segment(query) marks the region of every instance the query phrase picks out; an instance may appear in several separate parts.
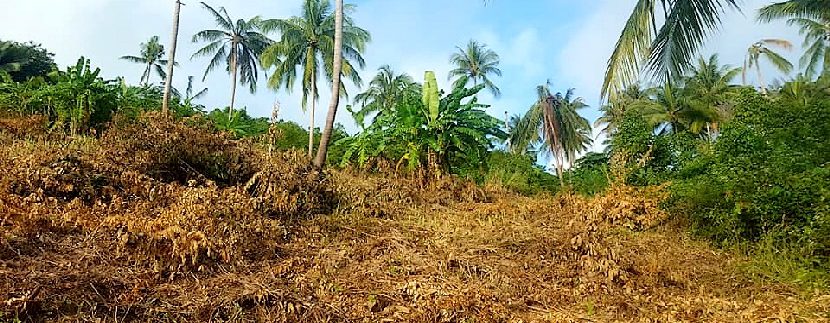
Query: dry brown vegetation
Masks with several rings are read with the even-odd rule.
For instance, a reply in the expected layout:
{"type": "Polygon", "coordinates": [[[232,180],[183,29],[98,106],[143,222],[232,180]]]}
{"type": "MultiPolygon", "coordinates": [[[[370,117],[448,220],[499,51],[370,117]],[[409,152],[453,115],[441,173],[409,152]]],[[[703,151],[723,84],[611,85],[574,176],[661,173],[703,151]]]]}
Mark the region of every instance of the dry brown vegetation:
{"type": "Polygon", "coordinates": [[[751,280],[737,268],[747,260],[713,248],[691,238],[657,206],[664,194],[660,188],[637,189],[619,185],[592,199],[574,195],[523,197],[502,190],[449,179],[427,185],[412,180],[342,171],[315,172],[301,155],[287,152],[270,156],[250,142],[233,141],[195,126],[150,115],[134,123],[119,123],[98,138],[48,138],[39,121],[0,120],[0,235],[0,321],[279,321],[544,322],[628,321],[647,322],[688,321],[731,322],[764,321],[830,321],[830,295],[785,285],[751,280]]]}

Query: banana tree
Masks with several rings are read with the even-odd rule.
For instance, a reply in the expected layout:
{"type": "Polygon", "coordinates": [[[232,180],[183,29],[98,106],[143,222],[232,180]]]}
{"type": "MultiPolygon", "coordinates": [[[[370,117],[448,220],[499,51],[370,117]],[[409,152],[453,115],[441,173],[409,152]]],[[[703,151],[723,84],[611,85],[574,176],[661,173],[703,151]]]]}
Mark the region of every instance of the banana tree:
{"type": "Polygon", "coordinates": [[[69,125],[69,132],[74,135],[85,133],[90,127],[109,119],[110,115],[117,109],[117,90],[113,81],[104,80],[100,75],[99,67],[93,70],[88,59],[81,57],[74,66],[68,67],[66,71],[53,72],[50,77],[54,85],[50,89],[49,96],[53,98],[54,106],[53,106],[56,116],[55,127],[63,127],[68,121],[69,125]]]}
{"type": "Polygon", "coordinates": [[[420,171],[422,175],[430,174],[439,177],[446,172],[452,172],[455,166],[466,166],[482,161],[486,151],[492,148],[493,138],[505,139],[506,135],[501,128],[501,120],[487,114],[485,109],[489,106],[478,103],[476,96],[485,86],[483,84],[467,89],[460,81],[449,95],[442,95],[437,86],[434,73],[426,71],[420,99],[411,95],[399,101],[394,109],[389,113],[380,115],[364,132],[338,143],[347,145],[342,164],[348,164],[356,158],[359,165],[363,164],[374,157],[379,157],[396,161],[398,168],[405,166],[409,171],[420,171]]]}

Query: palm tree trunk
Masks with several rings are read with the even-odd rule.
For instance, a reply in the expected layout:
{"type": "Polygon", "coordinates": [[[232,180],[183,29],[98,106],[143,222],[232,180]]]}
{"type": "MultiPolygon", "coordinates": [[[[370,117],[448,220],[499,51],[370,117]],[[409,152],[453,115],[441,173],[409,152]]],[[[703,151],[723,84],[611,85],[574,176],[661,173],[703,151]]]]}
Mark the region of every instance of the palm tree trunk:
{"type": "Polygon", "coordinates": [[[342,65],[343,4],[343,0],[336,0],[335,21],[335,27],[333,67],[332,97],[330,101],[329,110],[327,114],[326,123],[322,135],[316,158],[314,160],[314,166],[321,170],[326,161],[328,145],[330,140],[338,106],[339,105],[342,65]]]}
{"type": "Polygon", "coordinates": [[[237,85],[237,61],[236,48],[236,44],[232,44],[231,55],[231,61],[232,85],[231,100],[229,108],[229,120],[233,120],[233,115],[236,89],[237,85]]]}
{"type": "MultiPolygon", "coordinates": [[[[547,113],[543,115],[543,119],[546,124],[546,127],[549,127],[550,133],[553,137],[550,146],[551,151],[554,155],[556,164],[557,172],[560,182],[560,186],[564,185],[562,165],[561,155],[562,153],[559,129],[558,122],[554,116],[553,107],[545,106],[542,108],[546,109],[547,113]]],[[[552,138],[548,138],[549,141],[552,138]]]]}
{"type": "Polygon", "coordinates": [[[171,35],[171,39],[170,48],[168,56],[168,62],[166,79],[163,97],[162,109],[162,113],[166,115],[169,113],[169,103],[172,85],[172,80],[174,69],[179,24],[180,20],[180,9],[182,4],[180,0],[175,0],[173,29],[171,35]]]}
{"type": "Polygon", "coordinates": [[[152,63],[148,63],[145,70],[144,74],[142,75],[141,82],[142,85],[148,85],[149,79],[149,78],[151,71],[152,63]]]}
{"type": "Polygon", "coordinates": [[[311,158],[313,157],[314,133],[314,124],[316,105],[316,65],[314,70],[311,74],[311,103],[309,125],[309,134],[308,153],[308,157],[311,158]]]}
{"type": "Polygon", "coordinates": [[[756,69],[758,76],[759,82],[761,89],[761,93],[763,94],[767,94],[767,90],[765,81],[764,80],[762,72],[760,68],[760,64],[756,64],[756,69]]]}
{"type": "Polygon", "coordinates": [[[560,182],[560,187],[564,186],[563,173],[563,163],[561,154],[561,150],[555,154],[556,158],[557,170],[558,177],[560,182]]]}

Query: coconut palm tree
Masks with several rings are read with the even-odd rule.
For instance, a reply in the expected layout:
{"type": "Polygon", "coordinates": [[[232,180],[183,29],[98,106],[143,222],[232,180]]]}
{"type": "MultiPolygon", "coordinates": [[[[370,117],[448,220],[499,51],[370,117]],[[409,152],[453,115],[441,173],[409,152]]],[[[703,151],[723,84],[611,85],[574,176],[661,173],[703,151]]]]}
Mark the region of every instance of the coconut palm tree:
{"type": "Polygon", "coordinates": [[[510,137],[515,149],[524,150],[520,147],[527,147],[533,145],[541,146],[543,150],[553,156],[560,182],[564,184],[563,175],[563,167],[565,162],[573,162],[579,152],[585,151],[591,142],[591,129],[590,122],[578,114],[577,110],[587,107],[580,98],[574,98],[574,90],[570,89],[564,94],[560,93],[552,94],[550,90],[550,82],[537,87],[537,101],[515,126],[511,131],[510,137]]]}
{"type": "Polygon", "coordinates": [[[609,61],[601,93],[602,97],[614,96],[628,85],[640,81],[640,71],[646,70],[658,83],[667,80],[679,79],[693,63],[692,59],[710,32],[721,24],[720,16],[729,8],[738,9],[738,0],[676,0],[672,1],[662,0],[638,0],[632,13],[626,23],[609,61]],[[658,20],[663,23],[658,25],[658,20]]]}
{"type": "Polygon", "coordinates": [[[742,80],[744,85],[747,85],[747,74],[750,68],[755,67],[760,87],[762,93],[767,94],[767,89],[760,65],[760,59],[762,55],[775,67],[780,71],[784,73],[788,73],[792,70],[793,66],[789,61],[782,56],[771,49],[771,47],[776,47],[788,50],[792,50],[792,44],[788,41],[780,39],[763,39],[754,43],[749,48],[744,63],[742,71],[742,80]]]}
{"type": "Polygon", "coordinates": [[[394,109],[396,104],[399,104],[407,95],[417,95],[420,90],[418,84],[414,81],[412,77],[406,74],[397,74],[388,64],[380,67],[375,77],[369,82],[369,86],[366,91],[355,96],[354,103],[359,104],[362,108],[352,114],[358,124],[362,125],[366,116],[376,112],[380,115],[387,113],[394,109]]]}
{"type": "Polygon", "coordinates": [[[192,41],[197,42],[203,41],[209,43],[193,54],[192,58],[207,56],[212,56],[203,76],[203,82],[212,70],[224,63],[231,76],[231,98],[228,115],[233,116],[233,112],[237,84],[248,85],[251,93],[255,92],[260,68],[259,55],[273,42],[260,32],[260,20],[257,16],[250,20],[240,19],[236,21],[232,20],[223,6],[218,11],[201,1],[202,6],[208,11],[215,20],[218,29],[209,29],[200,31],[193,36],[192,41]]]}
{"type": "Polygon", "coordinates": [[[651,124],[655,126],[655,130],[660,134],[679,132],[686,129],[685,123],[684,112],[689,111],[688,97],[684,96],[682,92],[682,88],[678,88],[667,82],[663,86],[652,88],[648,90],[652,96],[651,100],[637,102],[634,106],[638,114],[651,124]]]}
{"type": "Polygon", "coordinates": [[[626,111],[628,111],[632,104],[641,100],[649,100],[647,91],[643,89],[639,83],[635,83],[628,86],[621,92],[606,104],[602,105],[599,109],[602,114],[594,123],[593,127],[603,127],[599,131],[607,136],[606,142],[615,134],[624,117],[626,111]]]}
{"type": "Polygon", "coordinates": [[[498,67],[500,60],[499,55],[485,45],[474,40],[470,40],[465,48],[457,47],[458,51],[450,56],[450,61],[456,68],[450,71],[447,79],[457,78],[455,82],[463,81],[467,82],[472,81],[474,85],[483,84],[495,97],[499,97],[501,93],[499,88],[490,80],[490,75],[501,76],[502,72],[498,67]]]}
{"type": "MultiPolygon", "coordinates": [[[[329,0],[304,0],[301,16],[284,19],[275,19],[262,21],[263,30],[267,32],[276,31],[281,34],[280,40],[267,48],[262,55],[263,65],[267,68],[274,67],[275,69],[268,82],[269,87],[276,90],[282,87],[291,91],[299,73],[302,72],[303,110],[311,102],[309,129],[309,158],[313,154],[314,118],[318,96],[317,83],[320,78],[321,70],[327,80],[333,83],[333,75],[336,26],[336,14],[333,14],[329,0]]],[[[362,81],[355,67],[364,68],[365,62],[362,56],[366,44],[371,38],[369,32],[356,26],[347,14],[355,7],[348,5],[344,7],[342,59],[342,74],[360,87],[362,81]]],[[[342,83],[338,94],[347,94],[342,83]]]]}
{"type": "MultiPolygon", "coordinates": [[[[171,34],[171,39],[169,55],[170,60],[175,62],[176,51],[177,47],[178,33],[180,18],[180,10],[182,4],[180,0],[175,0],[174,9],[174,13],[173,26],[171,34]]],[[[163,114],[167,114],[169,110],[169,103],[172,86],[172,80],[174,69],[174,65],[168,65],[163,95],[162,110],[163,114]]],[[[192,77],[189,77],[189,87],[192,82],[192,77]]]]}
{"type": "Polygon", "coordinates": [[[732,82],[743,69],[735,68],[729,65],[721,65],[717,53],[707,58],[699,57],[697,66],[693,67],[689,75],[685,80],[685,95],[691,98],[689,104],[696,106],[695,110],[700,111],[710,119],[706,124],[706,132],[711,139],[719,132],[720,123],[731,118],[732,110],[729,101],[729,96],[736,87],[732,82]]]}
{"type": "Polygon", "coordinates": [[[168,61],[164,59],[165,54],[163,45],[159,43],[159,36],[152,36],[148,42],[140,44],[141,49],[140,56],[132,56],[130,55],[122,56],[121,59],[145,65],[145,68],[140,79],[141,84],[148,85],[152,71],[155,70],[160,78],[165,79],[167,74],[164,70],[164,66],[168,64],[168,61]]]}
{"type": "Polygon", "coordinates": [[[681,86],[675,82],[665,82],[662,86],[652,88],[647,90],[650,100],[641,100],[632,104],[632,109],[655,127],[655,132],[662,134],[675,133],[686,131],[695,134],[701,133],[707,125],[718,120],[717,111],[700,104],[695,104],[693,96],[689,93],[689,89],[681,86]]]}
{"type": "Polygon", "coordinates": [[[322,134],[318,153],[312,164],[318,169],[322,169],[326,161],[328,146],[334,126],[334,122],[337,110],[339,104],[341,84],[341,76],[343,65],[343,56],[342,52],[343,46],[343,8],[343,0],[336,0],[335,17],[335,28],[332,71],[333,78],[332,87],[332,93],[325,127],[322,134]]]}
{"type": "Polygon", "coordinates": [[[830,0],[790,0],[769,5],[759,10],[758,21],[763,22],[769,22],[782,19],[788,19],[788,25],[799,25],[801,34],[805,36],[803,47],[805,52],[801,59],[801,65],[806,68],[808,77],[816,74],[822,64],[823,73],[827,73],[830,69],[830,34],[830,0]]]}
{"type": "Polygon", "coordinates": [[[565,116],[567,121],[563,123],[563,141],[562,145],[564,156],[564,161],[568,162],[570,167],[572,168],[580,153],[587,151],[593,142],[591,124],[589,120],[579,115],[577,111],[589,107],[582,98],[574,98],[573,93],[574,89],[569,89],[564,96],[557,92],[557,99],[565,108],[568,112],[565,116]]]}
{"type": "MultiPolygon", "coordinates": [[[[622,31],[613,53],[609,59],[601,94],[603,98],[615,95],[627,85],[640,81],[640,71],[646,70],[658,81],[677,79],[693,64],[692,59],[710,32],[720,26],[722,15],[729,9],[739,10],[739,0],[638,0],[622,31]],[[656,17],[661,11],[663,15],[661,20],[656,17]],[[663,21],[658,29],[657,21],[663,21]]],[[[759,10],[759,20],[765,22],[785,18],[830,18],[830,0],[790,0],[773,4],[759,10]]]]}

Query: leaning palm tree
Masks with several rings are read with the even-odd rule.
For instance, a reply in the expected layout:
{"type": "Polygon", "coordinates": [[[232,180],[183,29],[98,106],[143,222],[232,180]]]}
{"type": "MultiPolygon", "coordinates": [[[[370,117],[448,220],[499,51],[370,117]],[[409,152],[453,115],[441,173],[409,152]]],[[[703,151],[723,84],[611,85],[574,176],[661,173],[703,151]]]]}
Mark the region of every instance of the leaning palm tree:
{"type": "Polygon", "coordinates": [[[218,29],[211,29],[200,31],[193,36],[192,41],[197,42],[204,41],[210,43],[193,54],[192,58],[207,56],[213,56],[203,75],[203,82],[209,73],[221,64],[227,64],[226,69],[230,73],[232,81],[231,88],[231,98],[228,116],[233,116],[237,83],[248,85],[251,93],[255,93],[260,66],[259,57],[263,50],[271,44],[271,40],[259,32],[261,20],[257,17],[249,20],[240,19],[236,21],[231,19],[224,7],[220,7],[218,11],[202,1],[202,6],[208,11],[215,20],[218,29]]]}
{"type": "Polygon", "coordinates": [[[499,88],[490,80],[490,75],[501,76],[502,72],[498,67],[500,60],[499,55],[485,45],[474,40],[470,40],[465,48],[457,47],[458,51],[450,56],[450,61],[456,68],[450,71],[448,78],[451,79],[456,78],[456,82],[465,81],[465,82],[472,81],[474,85],[483,84],[495,97],[499,97],[501,93],[499,88]]]}
{"type": "MultiPolygon", "coordinates": [[[[302,73],[303,109],[305,110],[309,101],[311,102],[308,153],[310,158],[313,153],[314,131],[314,116],[318,97],[317,83],[320,78],[320,71],[324,72],[324,76],[329,82],[333,81],[335,26],[335,15],[329,0],[305,0],[303,6],[301,15],[285,19],[275,19],[262,21],[263,30],[267,32],[276,31],[281,34],[280,40],[267,48],[262,55],[263,65],[267,68],[274,67],[275,69],[268,82],[269,87],[276,90],[282,87],[290,91],[300,73],[302,73]]],[[[365,64],[362,54],[371,38],[368,31],[356,26],[348,15],[343,15],[342,74],[359,87],[362,82],[355,67],[364,68],[365,64]]],[[[355,7],[347,5],[343,8],[345,12],[350,12],[355,7]]],[[[340,93],[346,95],[345,87],[341,84],[340,93]]]]}
{"type": "Polygon", "coordinates": [[[343,34],[344,9],[343,0],[336,0],[335,19],[335,29],[332,72],[333,78],[331,99],[324,129],[321,136],[320,145],[316,156],[312,164],[320,171],[325,164],[328,150],[328,146],[334,127],[334,122],[339,104],[341,85],[341,77],[343,65],[343,56],[342,52],[343,46],[343,34]]]}
{"type": "Polygon", "coordinates": [[[406,74],[397,74],[388,64],[380,67],[375,77],[369,82],[369,86],[367,90],[355,96],[354,102],[362,107],[359,110],[354,112],[353,116],[358,124],[362,126],[366,116],[372,113],[379,113],[375,118],[394,110],[396,104],[400,103],[403,99],[409,95],[417,95],[420,91],[418,84],[414,81],[412,77],[406,74]]]}
{"type": "Polygon", "coordinates": [[[784,73],[788,73],[792,70],[793,66],[789,61],[782,56],[771,49],[771,47],[776,47],[788,50],[792,50],[792,45],[789,41],[781,39],[763,39],[754,43],[749,48],[744,63],[742,71],[742,80],[744,85],[747,85],[747,74],[749,69],[755,67],[762,94],[767,94],[767,88],[760,65],[760,59],[762,55],[775,67],[780,71],[784,73]]]}
{"type": "Polygon", "coordinates": [[[151,74],[154,69],[160,78],[165,79],[166,77],[165,67],[168,63],[168,61],[164,59],[165,54],[163,45],[159,43],[159,36],[152,36],[148,42],[140,44],[141,49],[140,56],[132,56],[130,55],[122,56],[121,59],[145,65],[145,68],[141,76],[140,81],[143,85],[148,85],[151,74]]]}
{"type": "Polygon", "coordinates": [[[574,89],[569,89],[564,95],[561,93],[551,94],[549,81],[546,85],[541,85],[537,87],[538,100],[531,108],[515,125],[510,134],[512,150],[524,151],[527,146],[538,146],[553,156],[559,178],[560,184],[564,184],[563,175],[563,167],[565,162],[575,160],[578,153],[586,150],[591,141],[591,129],[590,122],[578,114],[577,110],[586,107],[581,98],[573,99],[574,89]]]}
{"type": "Polygon", "coordinates": [[[738,0],[638,0],[622,31],[609,60],[601,92],[603,98],[616,95],[628,85],[640,81],[640,72],[646,70],[657,83],[680,78],[693,63],[692,59],[710,32],[720,26],[722,14],[729,8],[738,9],[738,0]],[[658,25],[658,20],[663,23],[658,25]]]}

